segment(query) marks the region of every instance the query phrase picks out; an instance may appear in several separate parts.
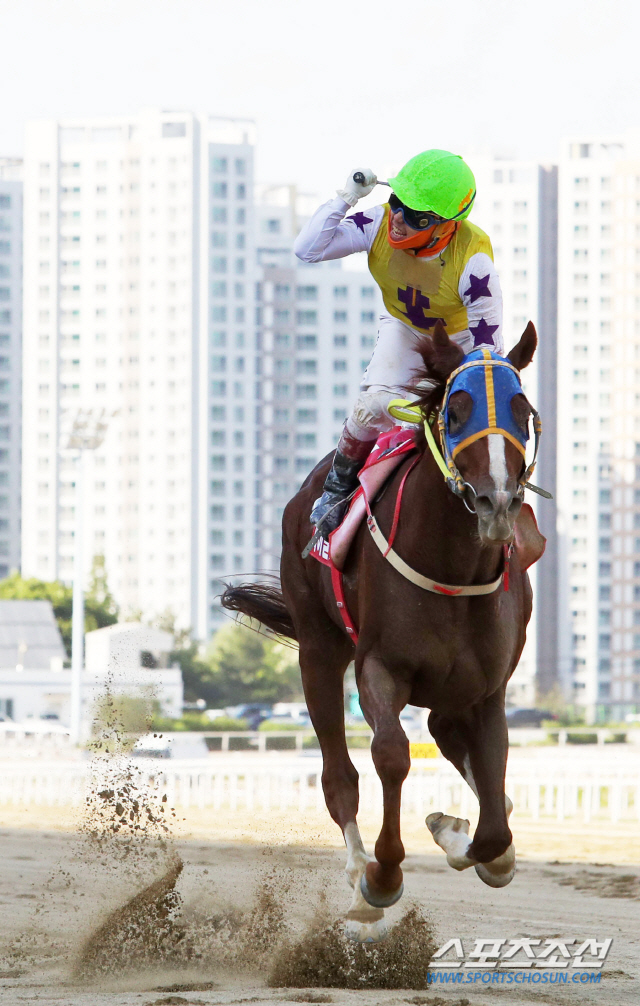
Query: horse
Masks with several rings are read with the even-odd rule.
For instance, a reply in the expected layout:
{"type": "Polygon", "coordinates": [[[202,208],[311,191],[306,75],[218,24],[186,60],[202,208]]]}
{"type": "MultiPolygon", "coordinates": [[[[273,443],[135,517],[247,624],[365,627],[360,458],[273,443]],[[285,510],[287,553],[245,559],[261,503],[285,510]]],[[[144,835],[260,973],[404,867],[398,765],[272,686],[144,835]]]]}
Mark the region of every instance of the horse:
{"type": "Polygon", "coordinates": [[[518,372],[530,363],[538,343],[532,322],[502,363],[514,385],[502,407],[516,436],[496,426],[467,438],[452,462],[449,439],[463,435],[476,404],[467,390],[459,390],[465,369],[463,352],[438,321],[432,336],[420,337],[417,348],[424,365],[415,373],[415,392],[427,381],[432,389],[417,400],[425,421],[440,408],[434,446],[444,451],[455,479],[443,480],[441,468],[421,429],[414,435],[419,459],[406,458],[371,507],[376,526],[390,528],[398,489],[410,465],[394,547],[416,569],[444,584],[459,584],[464,589],[442,593],[428,591],[405,578],[386,561],[364,522],[356,533],[343,570],[345,603],[359,629],[355,647],[340,616],[327,567],[301,555],[310,533],[309,514],[330,466],[331,454],[316,466],[284,510],[280,587],[265,582],[226,587],[222,606],[258,620],[275,632],[297,640],[304,693],[323,758],[322,783],[327,810],[342,830],[347,851],[346,876],[354,892],[345,922],[351,938],[372,943],[385,937],[384,909],[398,901],[403,891],[402,862],[405,854],[400,832],[401,788],[410,768],[410,746],[398,717],[407,704],[430,709],[428,728],[443,756],[453,764],[480,801],[479,821],[471,839],[468,822],[442,813],[430,813],[425,823],[453,869],[460,871],[473,866],[482,881],[492,887],[505,887],[515,874],[515,852],[508,820],[512,805],[504,790],[508,742],[504,691],[522,653],[533,599],[529,579],[519,547],[511,554],[508,590],[495,588],[512,543],[523,496],[526,468],[524,448],[532,408],[522,392],[518,372]],[[373,732],[371,754],[383,790],[383,819],[372,860],[367,855],[357,826],[358,774],[350,758],[345,737],[343,677],[353,658],[362,713],[373,732]]]}

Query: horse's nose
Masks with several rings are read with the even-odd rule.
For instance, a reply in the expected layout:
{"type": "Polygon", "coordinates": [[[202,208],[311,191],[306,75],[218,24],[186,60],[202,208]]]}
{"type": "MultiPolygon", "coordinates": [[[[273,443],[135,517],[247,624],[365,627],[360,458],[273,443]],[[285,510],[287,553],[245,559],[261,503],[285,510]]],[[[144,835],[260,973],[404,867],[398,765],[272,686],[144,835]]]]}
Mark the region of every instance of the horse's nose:
{"type": "Polygon", "coordinates": [[[479,518],[479,528],[481,537],[494,541],[508,541],[512,537],[516,518],[522,505],[521,499],[504,490],[497,490],[486,495],[477,497],[475,501],[475,508],[479,518]]]}

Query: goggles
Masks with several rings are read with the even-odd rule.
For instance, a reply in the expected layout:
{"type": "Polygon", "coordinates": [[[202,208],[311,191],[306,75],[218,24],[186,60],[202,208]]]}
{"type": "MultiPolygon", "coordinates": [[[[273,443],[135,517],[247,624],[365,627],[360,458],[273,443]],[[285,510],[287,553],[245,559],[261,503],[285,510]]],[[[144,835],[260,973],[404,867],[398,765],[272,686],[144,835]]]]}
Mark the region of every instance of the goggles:
{"type": "Polygon", "coordinates": [[[406,225],[415,230],[425,230],[429,228],[447,222],[444,218],[430,211],[422,211],[414,210],[404,205],[396,195],[392,192],[388,200],[391,211],[395,213],[400,212],[406,225]]]}

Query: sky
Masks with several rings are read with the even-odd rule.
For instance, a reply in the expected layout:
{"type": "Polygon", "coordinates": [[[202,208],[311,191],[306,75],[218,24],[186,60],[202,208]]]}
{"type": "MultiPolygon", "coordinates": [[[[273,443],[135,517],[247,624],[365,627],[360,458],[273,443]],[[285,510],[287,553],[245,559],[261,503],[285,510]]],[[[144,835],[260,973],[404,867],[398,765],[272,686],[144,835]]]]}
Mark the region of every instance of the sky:
{"type": "Polygon", "coordinates": [[[382,0],[224,0],[0,0],[3,45],[0,60],[0,156],[21,155],[26,119],[130,114],[149,106],[252,118],[258,126],[257,179],[265,183],[296,183],[301,190],[330,196],[355,166],[371,166],[382,178],[419,151],[431,147],[555,160],[562,136],[588,133],[609,134],[640,123],[640,3],[636,0],[405,0],[396,5],[382,0]]]}

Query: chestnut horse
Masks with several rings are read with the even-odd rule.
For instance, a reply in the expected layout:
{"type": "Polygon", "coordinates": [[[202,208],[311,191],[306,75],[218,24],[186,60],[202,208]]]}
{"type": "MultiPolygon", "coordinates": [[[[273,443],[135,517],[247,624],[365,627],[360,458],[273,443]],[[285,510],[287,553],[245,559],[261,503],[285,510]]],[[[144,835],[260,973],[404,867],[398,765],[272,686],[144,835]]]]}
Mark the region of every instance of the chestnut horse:
{"type": "MultiPolygon", "coordinates": [[[[407,703],[430,709],[429,729],[443,755],[452,762],[480,800],[479,822],[471,840],[468,822],[438,813],[429,815],[426,822],[436,843],[446,852],[449,865],[458,871],[473,866],[483,882],[498,888],[510,883],[515,871],[515,853],[508,821],[511,805],[504,789],[508,742],[504,703],[506,686],[523,649],[532,600],[530,583],[516,548],[511,560],[509,589],[476,596],[445,596],[427,591],[402,576],[384,558],[364,522],[357,532],[344,568],[345,599],[360,634],[355,650],[337,609],[328,568],[301,554],[310,536],[309,513],[322,487],[332,456],[319,463],[284,510],[281,590],[256,583],[226,588],[221,604],[257,619],[275,631],[297,640],[304,693],[323,756],[322,782],[327,808],[342,830],[347,850],[346,874],[354,892],[346,927],[354,939],[375,940],[384,936],[383,910],[402,896],[404,850],[400,834],[401,788],[410,768],[409,743],[398,717],[407,703]],[[366,854],[357,826],[358,774],[350,758],[345,738],[343,676],[353,658],[362,711],[373,732],[371,754],[383,788],[383,820],[372,861],[366,854]]],[[[505,543],[511,543],[522,502],[523,455],[506,435],[480,436],[458,453],[455,464],[470,494],[462,498],[451,493],[421,431],[415,438],[421,454],[406,483],[394,548],[414,569],[445,584],[487,585],[501,575],[505,543]]],[[[426,414],[441,402],[447,379],[460,364],[464,355],[439,322],[433,336],[420,339],[419,350],[425,366],[415,377],[437,387],[419,402],[426,414]]],[[[372,508],[376,520],[388,536],[399,485],[414,455],[395,471],[385,491],[372,508]]],[[[455,391],[455,382],[448,397],[448,431],[464,425],[474,404],[467,391],[455,391]]],[[[506,359],[518,371],[530,363],[538,341],[532,323],[506,359]]],[[[524,441],[531,409],[521,391],[507,405],[524,441]]]]}

